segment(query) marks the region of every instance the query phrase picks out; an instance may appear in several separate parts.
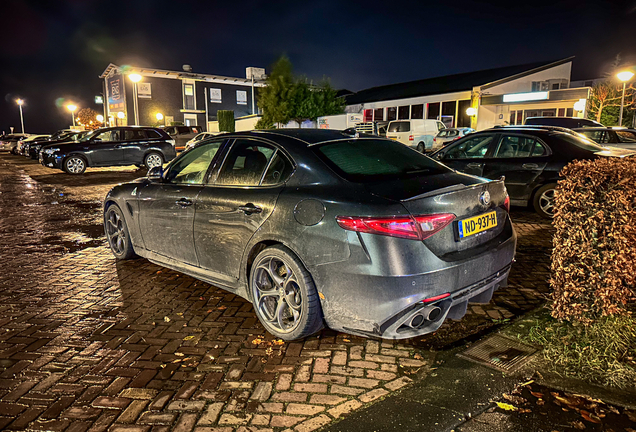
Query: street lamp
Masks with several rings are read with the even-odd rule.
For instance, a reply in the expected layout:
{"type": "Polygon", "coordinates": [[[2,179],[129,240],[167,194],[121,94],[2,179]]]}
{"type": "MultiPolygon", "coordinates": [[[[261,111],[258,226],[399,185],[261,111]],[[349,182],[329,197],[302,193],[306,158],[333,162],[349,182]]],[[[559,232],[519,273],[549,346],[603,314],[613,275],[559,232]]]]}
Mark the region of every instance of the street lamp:
{"type": "Polygon", "coordinates": [[[97,121],[101,123],[103,123],[104,118],[103,115],[97,115],[96,118],[97,121]]]}
{"type": "Polygon", "coordinates": [[[477,114],[477,110],[474,107],[470,107],[466,109],[466,114],[471,117],[476,115],[477,114]]]}
{"type": "Polygon", "coordinates": [[[620,110],[619,119],[619,126],[622,126],[623,111],[625,94],[626,84],[627,81],[631,80],[634,75],[634,73],[630,71],[623,71],[619,73],[618,72],[617,77],[618,79],[623,82],[623,89],[622,93],[620,110]]]}
{"type": "Polygon", "coordinates": [[[72,116],[73,128],[75,128],[75,120],[74,113],[78,106],[70,104],[68,106],[67,104],[67,109],[70,111],[72,116]]]}
{"type": "Polygon", "coordinates": [[[139,125],[138,99],[138,96],[137,83],[142,80],[142,76],[134,73],[129,75],[129,79],[133,82],[134,114],[135,118],[135,125],[139,125]]]}
{"type": "Polygon", "coordinates": [[[16,102],[18,104],[20,113],[21,125],[22,129],[22,133],[24,133],[24,126],[23,117],[22,106],[24,102],[22,99],[17,99],[16,102]]]}

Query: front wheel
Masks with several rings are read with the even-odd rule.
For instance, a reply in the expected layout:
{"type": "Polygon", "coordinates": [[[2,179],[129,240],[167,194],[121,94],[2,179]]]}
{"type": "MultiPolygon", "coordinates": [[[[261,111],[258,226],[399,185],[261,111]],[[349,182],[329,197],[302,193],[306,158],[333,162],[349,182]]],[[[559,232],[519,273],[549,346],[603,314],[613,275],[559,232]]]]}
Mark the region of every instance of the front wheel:
{"type": "Polygon", "coordinates": [[[290,249],[280,245],[276,245],[265,249],[258,254],[251,269],[250,276],[250,292],[256,314],[268,332],[279,338],[286,340],[294,340],[303,338],[315,333],[323,328],[323,319],[320,303],[313,279],[302,263],[290,249]]]}
{"type": "Polygon", "coordinates": [[[549,219],[553,218],[554,214],[554,200],[557,186],[554,182],[550,184],[547,184],[538,189],[534,196],[533,202],[533,206],[536,212],[541,216],[545,218],[549,219]]]}
{"type": "Polygon", "coordinates": [[[104,226],[109,245],[113,253],[117,259],[125,260],[135,257],[135,253],[131,241],[128,229],[123,215],[121,210],[116,204],[112,204],[107,209],[104,216],[104,226]]]}
{"type": "Polygon", "coordinates": [[[86,161],[83,157],[79,156],[70,156],[64,161],[63,165],[64,171],[70,174],[76,175],[83,174],[87,167],[86,161]]]}
{"type": "Polygon", "coordinates": [[[148,170],[155,167],[162,166],[164,162],[162,155],[156,152],[150,152],[152,153],[147,154],[144,159],[144,164],[148,170]]]}

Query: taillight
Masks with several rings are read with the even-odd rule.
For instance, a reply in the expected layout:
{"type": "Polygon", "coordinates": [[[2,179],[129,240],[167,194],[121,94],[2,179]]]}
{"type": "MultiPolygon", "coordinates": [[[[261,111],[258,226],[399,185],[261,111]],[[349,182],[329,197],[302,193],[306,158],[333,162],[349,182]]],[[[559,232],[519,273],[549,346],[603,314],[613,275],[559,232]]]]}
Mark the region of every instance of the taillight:
{"type": "Polygon", "coordinates": [[[340,227],[347,230],[415,240],[424,240],[430,237],[451,223],[455,218],[455,214],[434,214],[430,215],[409,216],[393,217],[360,217],[338,216],[336,219],[340,227]]]}
{"type": "Polygon", "coordinates": [[[413,135],[410,135],[409,138],[410,141],[413,141],[414,139],[413,135]]]}
{"type": "Polygon", "coordinates": [[[508,194],[507,193],[503,204],[503,208],[508,212],[510,211],[510,199],[508,194]]]}

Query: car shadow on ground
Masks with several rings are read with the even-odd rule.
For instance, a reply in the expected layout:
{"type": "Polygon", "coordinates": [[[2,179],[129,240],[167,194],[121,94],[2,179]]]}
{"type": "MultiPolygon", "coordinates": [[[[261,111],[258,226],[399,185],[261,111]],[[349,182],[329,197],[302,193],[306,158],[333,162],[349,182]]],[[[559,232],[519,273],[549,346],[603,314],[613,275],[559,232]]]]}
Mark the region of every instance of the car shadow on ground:
{"type": "MultiPolygon", "coordinates": [[[[105,170],[95,171],[87,170],[81,177],[81,182],[82,186],[89,186],[108,185],[127,182],[146,176],[147,170],[143,168],[137,169],[103,171],[105,170]]],[[[65,187],[70,187],[77,186],[79,180],[78,176],[70,175],[60,171],[45,175],[38,175],[32,176],[33,180],[45,185],[65,187]]]]}

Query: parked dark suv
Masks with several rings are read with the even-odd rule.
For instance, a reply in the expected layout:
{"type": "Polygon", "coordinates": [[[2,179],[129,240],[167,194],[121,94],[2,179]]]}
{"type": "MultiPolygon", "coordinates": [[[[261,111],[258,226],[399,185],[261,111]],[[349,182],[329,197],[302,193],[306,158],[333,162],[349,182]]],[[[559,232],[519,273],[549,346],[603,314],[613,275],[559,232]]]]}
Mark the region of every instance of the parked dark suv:
{"type": "Polygon", "coordinates": [[[40,161],[44,166],[61,169],[70,174],[83,174],[87,167],[122,166],[129,165],[145,166],[149,168],[162,165],[176,156],[174,142],[167,133],[159,128],[129,126],[127,127],[118,127],[102,128],[92,132],[77,141],[46,146],[40,152],[40,161]]]}

